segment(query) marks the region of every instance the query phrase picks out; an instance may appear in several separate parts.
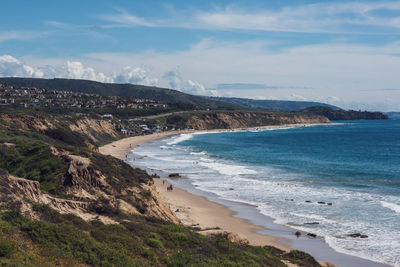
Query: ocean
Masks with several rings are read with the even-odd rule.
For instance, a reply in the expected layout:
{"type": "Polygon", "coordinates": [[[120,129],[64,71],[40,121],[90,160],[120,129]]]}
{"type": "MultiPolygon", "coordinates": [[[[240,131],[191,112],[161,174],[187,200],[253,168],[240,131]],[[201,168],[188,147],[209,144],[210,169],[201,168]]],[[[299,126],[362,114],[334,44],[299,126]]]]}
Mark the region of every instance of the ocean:
{"type": "Polygon", "coordinates": [[[325,242],[336,251],[395,266],[400,266],[400,120],[387,120],[385,121],[347,121],[336,124],[301,127],[292,127],[230,132],[184,134],[144,144],[134,150],[134,165],[168,173],[177,172],[186,176],[192,185],[199,190],[211,193],[221,199],[251,204],[257,207],[258,212],[273,219],[275,223],[285,225],[295,229],[316,234],[324,238],[325,242]],[[360,233],[365,238],[348,236],[360,233]]]}

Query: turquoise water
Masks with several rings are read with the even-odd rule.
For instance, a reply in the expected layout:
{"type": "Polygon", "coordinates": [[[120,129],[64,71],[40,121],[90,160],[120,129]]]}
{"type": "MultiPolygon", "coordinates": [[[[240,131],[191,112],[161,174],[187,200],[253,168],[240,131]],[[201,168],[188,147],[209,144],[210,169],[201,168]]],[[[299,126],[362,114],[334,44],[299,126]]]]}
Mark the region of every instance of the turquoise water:
{"type": "Polygon", "coordinates": [[[186,174],[195,186],[201,190],[214,193],[224,199],[239,201],[256,205],[261,213],[274,218],[275,222],[322,236],[331,247],[338,251],[400,267],[400,119],[387,121],[348,121],[338,125],[329,125],[267,130],[183,135],[144,145],[135,150],[136,154],[148,156],[136,162],[139,166],[141,160],[150,168],[186,174]],[[348,235],[354,233],[366,234],[369,238],[355,238],[348,235]]]}

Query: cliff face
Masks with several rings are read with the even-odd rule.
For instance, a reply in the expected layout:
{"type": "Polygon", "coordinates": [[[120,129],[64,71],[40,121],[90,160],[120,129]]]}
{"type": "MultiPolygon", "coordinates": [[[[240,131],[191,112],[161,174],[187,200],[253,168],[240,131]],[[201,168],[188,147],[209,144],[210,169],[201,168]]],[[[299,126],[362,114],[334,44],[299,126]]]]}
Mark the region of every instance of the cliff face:
{"type": "Polygon", "coordinates": [[[86,146],[93,148],[100,144],[108,143],[113,141],[122,137],[120,132],[116,131],[114,126],[110,121],[94,119],[79,119],[67,116],[61,117],[46,115],[38,115],[22,114],[18,115],[6,114],[0,114],[0,120],[4,122],[0,127],[4,127],[13,132],[17,131],[34,132],[39,133],[71,145],[86,146]]]}
{"type": "Polygon", "coordinates": [[[390,118],[386,115],[380,112],[357,111],[351,110],[336,110],[326,107],[319,106],[315,106],[313,107],[307,108],[301,111],[302,114],[312,114],[324,116],[330,119],[331,120],[386,120],[390,118]]]}
{"type": "Polygon", "coordinates": [[[85,136],[90,139],[91,143],[97,144],[111,141],[121,137],[121,134],[115,130],[115,128],[110,121],[102,120],[89,119],[81,119],[74,122],[69,125],[69,129],[73,131],[81,134],[85,136]]]}
{"type": "Polygon", "coordinates": [[[13,203],[26,216],[34,219],[36,215],[32,208],[32,202],[48,205],[60,213],[72,213],[87,221],[97,219],[107,223],[116,222],[111,218],[119,213],[136,214],[155,217],[169,222],[180,223],[174,215],[156,192],[151,177],[144,171],[131,167],[120,160],[100,155],[95,151],[98,144],[115,140],[121,137],[112,123],[104,120],[86,119],[76,119],[69,117],[59,117],[23,114],[19,115],[0,114],[0,169],[5,169],[13,175],[4,173],[0,175],[2,198],[0,202],[7,203],[13,203]]]}
{"type": "Polygon", "coordinates": [[[61,182],[65,196],[55,196],[41,191],[39,182],[12,176],[0,169],[0,204],[12,204],[14,208],[18,209],[25,217],[32,219],[39,219],[32,207],[33,202],[47,205],[60,213],[71,213],[76,215],[87,221],[95,220],[99,220],[106,224],[117,222],[110,217],[116,213],[123,212],[129,214],[138,214],[155,217],[163,220],[175,223],[179,223],[179,221],[167,206],[161,198],[155,188],[152,179],[135,186],[129,186],[125,187],[120,191],[108,183],[107,175],[94,168],[89,158],[66,154],[60,155],[64,157],[69,161],[69,166],[64,178],[61,182]]]}
{"type": "Polygon", "coordinates": [[[241,128],[262,126],[271,125],[296,124],[325,123],[330,123],[329,119],[321,115],[301,114],[279,113],[234,112],[225,112],[221,113],[204,113],[192,116],[186,123],[186,125],[191,127],[196,130],[219,129],[226,129],[241,128]]]}
{"type": "Polygon", "coordinates": [[[51,121],[44,117],[35,115],[27,115],[17,116],[6,114],[0,114],[0,119],[9,124],[20,129],[33,130],[39,132],[43,132],[47,130],[56,128],[56,127],[51,121]]]}

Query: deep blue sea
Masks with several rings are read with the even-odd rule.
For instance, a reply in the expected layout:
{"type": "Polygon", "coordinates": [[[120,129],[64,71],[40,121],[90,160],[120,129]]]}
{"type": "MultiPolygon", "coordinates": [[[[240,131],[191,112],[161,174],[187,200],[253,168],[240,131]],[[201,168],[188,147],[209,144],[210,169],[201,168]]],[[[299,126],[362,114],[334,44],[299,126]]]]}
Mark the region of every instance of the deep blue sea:
{"type": "Polygon", "coordinates": [[[278,223],[323,236],[326,242],[337,251],[393,265],[400,266],[400,119],[386,121],[348,121],[335,125],[329,125],[217,133],[186,134],[140,146],[133,152],[144,157],[137,159],[136,165],[142,163],[150,168],[186,174],[198,189],[213,193],[224,199],[254,204],[262,214],[272,217],[278,223]],[[354,233],[366,234],[368,238],[355,238],[347,235],[354,233]]]}

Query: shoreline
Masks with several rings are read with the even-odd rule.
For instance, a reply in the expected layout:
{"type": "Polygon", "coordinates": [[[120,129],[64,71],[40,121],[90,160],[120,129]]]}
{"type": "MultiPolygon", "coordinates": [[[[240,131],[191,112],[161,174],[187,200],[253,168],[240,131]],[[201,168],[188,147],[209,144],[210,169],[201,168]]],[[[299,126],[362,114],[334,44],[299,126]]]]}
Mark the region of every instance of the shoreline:
{"type": "Polygon", "coordinates": [[[190,130],[192,131],[185,130],[169,131],[138,136],[127,137],[99,147],[99,152],[105,155],[110,155],[122,160],[125,160],[127,155],[130,150],[143,143],[149,142],[155,140],[162,139],[170,136],[184,134],[208,133],[227,132],[233,132],[253,130],[262,129],[269,129],[291,127],[303,127],[323,125],[336,125],[339,123],[322,123],[306,124],[302,123],[300,124],[290,124],[274,125],[242,128],[228,129],[201,130],[190,130]]]}
{"type": "MultiPolygon", "coordinates": [[[[209,234],[221,232],[228,232],[237,235],[236,238],[248,240],[250,245],[261,246],[273,246],[285,251],[289,251],[292,249],[287,245],[277,241],[289,242],[286,238],[279,237],[258,233],[258,231],[268,230],[267,228],[259,225],[254,224],[246,219],[234,217],[237,213],[225,206],[216,202],[208,200],[206,197],[193,194],[182,188],[175,187],[172,193],[167,191],[168,181],[158,178],[154,178],[154,183],[158,192],[174,213],[181,221],[184,226],[196,226],[202,229],[211,229],[198,232],[205,234],[209,234]]],[[[140,136],[127,137],[100,147],[99,152],[105,155],[110,155],[122,160],[126,160],[129,151],[141,144],[152,141],[182,134],[245,131],[249,130],[266,129],[293,127],[303,127],[319,125],[326,125],[329,123],[318,123],[314,124],[289,124],[230,129],[203,130],[193,131],[170,131],[140,136]]]]}
{"type": "Polygon", "coordinates": [[[168,182],[159,178],[154,179],[157,190],[184,226],[192,226],[202,228],[198,233],[209,234],[225,232],[232,233],[237,241],[242,240],[248,240],[250,245],[259,246],[264,246],[266,245],[273,246],[285,251],[290,251],[290,247],[278,242],[280,240],[284,241],[286,239],[257,233],[258,231],[267,230],[265,227],[256,225],[251,223],[245,219],[234,217],[237,213],[231,210],[225,206],[209,200],[203,196],[192,194],[186,190],[175,186],[172,192],[167,191],[168,182]]]}
{"type": "MultiPolygon", "coordinates": [[[[262,220],[263,215],[257,220],[248,220],[246,216],[241,215],[239,210],[224,201],[220,201],[201,192],[193,192],[184,186],[174,187],[173,193],[166,190],[169,179],[154,179],[155,185],[158,192],[171,209],[184,225],[189,226],[196,226],[202,229],[213,228],[213,230],[205,231],[199,231],[199,233],[208,234],[214,232],[229,232],[235,234],[235,239],[247,239],[251,245],[260,246],[268,245],[276,247],[286,251],[293,249],[299,249],[309,253],[316,258],[326,258],[326,254],[330,255],[330,259],[322,261],[318,260],[322,266],[336,266],[330,263],[340,264],[338,266],[366,266],[389,266],[384,264],[371,261],[355,256],[338,252],[329,246],[324,240],[318,239],[312,239],[306,240],[299,248],[292,236],[295,230],[287,226],[282,226],[287,228],[285,234],[281,235],[275,234],[277,229],[270,229],[262,220]],[[326,248],[322,249],[317,248],[323,244],[326,248]],[[308,246],[313,247],[313,252],[310,251],[308,246]],[[290,229],[290,234],[287,230],[290,229]]],[[[234,129],[210,130],[200,131],[176,131],[157,133],[144,136],[138,136],[125,138],[99,148],[99,152],[107,155],[111,155],[125,161],[129,152],[135,147],[143,143],[176,135],[182,134],[245,131],[251,130],[293,127],[300,127],[320,125],[331,125],[327,123],[319,123],[317,124],[294,124],[280,125],[234,129]]]]}

